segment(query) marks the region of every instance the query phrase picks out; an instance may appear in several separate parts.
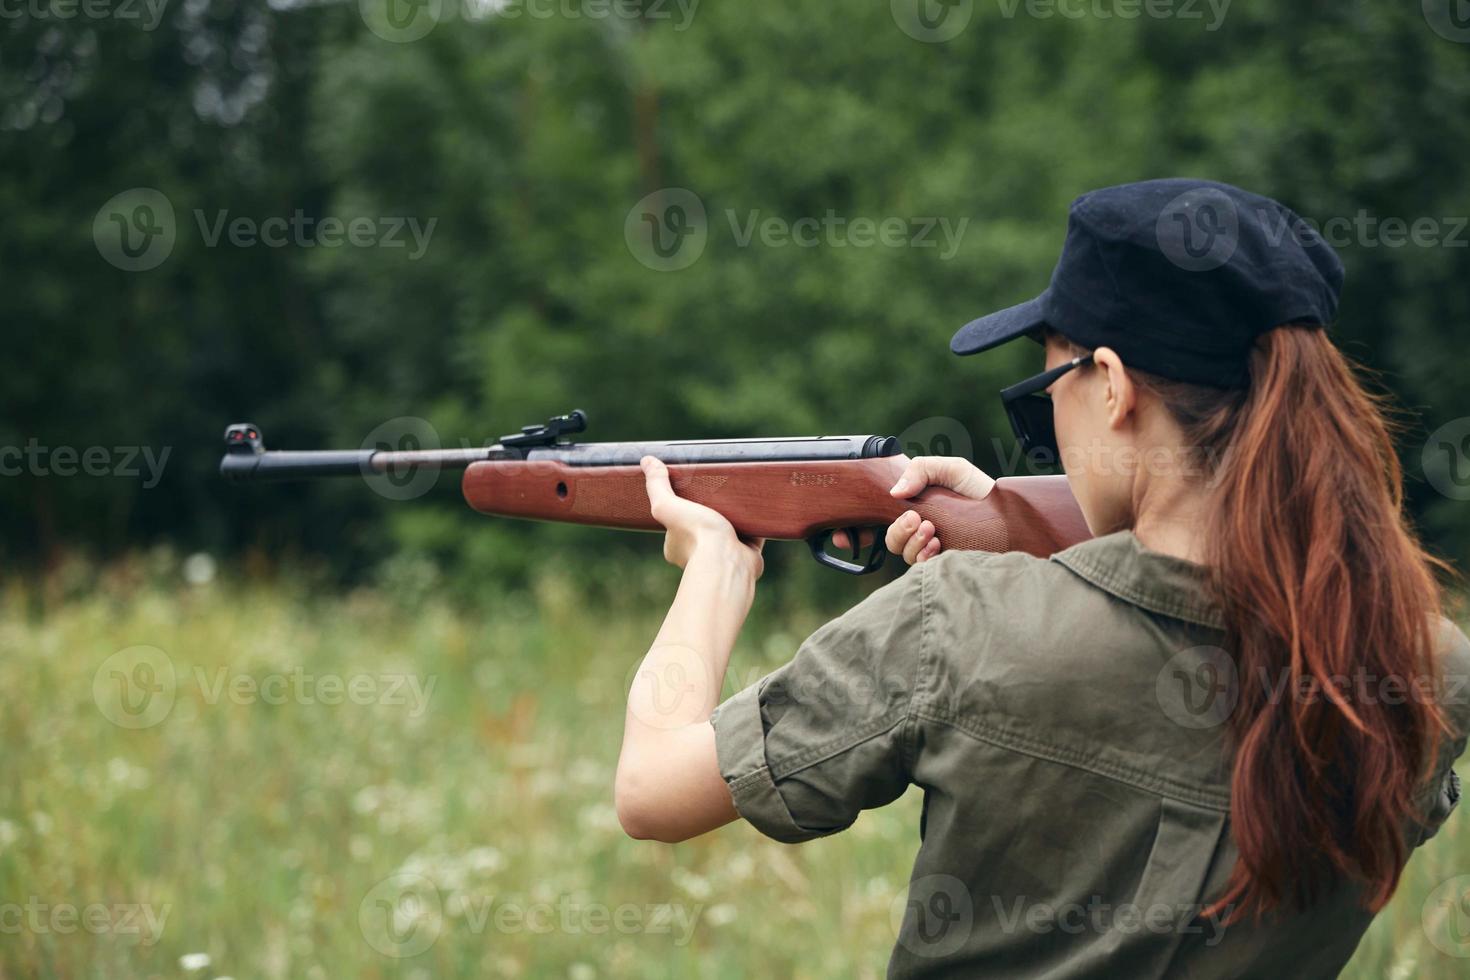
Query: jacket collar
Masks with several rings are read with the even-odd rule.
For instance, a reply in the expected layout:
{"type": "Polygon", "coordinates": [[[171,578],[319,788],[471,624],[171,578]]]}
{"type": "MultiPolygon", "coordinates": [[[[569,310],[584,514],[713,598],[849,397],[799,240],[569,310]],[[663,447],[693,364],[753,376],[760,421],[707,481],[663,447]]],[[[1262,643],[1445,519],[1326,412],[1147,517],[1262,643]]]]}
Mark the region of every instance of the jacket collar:
{"type": "Polygon", "coordinates": [[[1146,549],[1131,531],[1125,530],[1085,541],[1056,554],[1051,558],[1093,585],[1124,601],[1151,612],[1219,630],[1224,628],[1221,610],[1208,591],[1208,569],[1198,564],[1146,549]]]}

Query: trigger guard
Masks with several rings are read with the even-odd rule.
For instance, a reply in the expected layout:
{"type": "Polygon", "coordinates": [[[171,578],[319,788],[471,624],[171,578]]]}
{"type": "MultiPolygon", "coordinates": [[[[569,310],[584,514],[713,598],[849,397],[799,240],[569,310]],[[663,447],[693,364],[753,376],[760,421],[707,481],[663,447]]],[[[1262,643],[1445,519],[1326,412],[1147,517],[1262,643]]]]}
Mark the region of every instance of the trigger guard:
{"type": "MultiPolygon", "coordinates": [[[[876,528],[874,543],[867,561],[860,563],[838,558],[826,552],[825,547],[834,529],[828,529],[817,533],[806,539],[814,558],[820,565],[853,575],[865,575],[876,571],[882,566],[887,554],[882,535],[886,528],[876,528]]],[[[858,557],[860,549],[856,527],[845,529],[854,545],[854,558],[858,557]]]]}

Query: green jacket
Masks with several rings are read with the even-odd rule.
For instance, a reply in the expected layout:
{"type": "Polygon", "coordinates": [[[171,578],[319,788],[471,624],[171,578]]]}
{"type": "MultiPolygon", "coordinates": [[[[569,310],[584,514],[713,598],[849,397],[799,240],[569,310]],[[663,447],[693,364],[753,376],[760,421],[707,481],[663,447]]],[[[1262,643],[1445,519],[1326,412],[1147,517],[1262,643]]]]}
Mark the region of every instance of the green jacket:
{"type": "MultiPolygon", "coordinates": [[[[798,842],[844,830],[863,809],[889,804],[914,783],[925,791],[920,845],[910,883],[907,910],[889,966],[889,977],[1333,977],[1348,960],[1371,918],[1352,887],[1342,886],[1310,909],[1260,926],[1200,921],[1196,913],[1220,894],[1236,857],[1229,833],[1230,758],[1225,739],[1236,668],[1222,649],[1221,616],[1206,594],[1201,566],[1146,550],[1124,531],[1083,543],[1044,561],[1021,554],[947,553],[916,567],[810,637],[792,662],[722,704],[714,717],[720,766],[741,816],[777,841],[798,842]]],[[[1445,623],[1443,703],[1461,732],[1470,730],[1470,642],[1445,623]]],[[[1466,745],[1463,737],[1447,745],[1422,801],[1427,823],[1407,829],[1415,846],[1433,835],[1459,798],[1458,781],[1449,767],[1466,745]]]]}

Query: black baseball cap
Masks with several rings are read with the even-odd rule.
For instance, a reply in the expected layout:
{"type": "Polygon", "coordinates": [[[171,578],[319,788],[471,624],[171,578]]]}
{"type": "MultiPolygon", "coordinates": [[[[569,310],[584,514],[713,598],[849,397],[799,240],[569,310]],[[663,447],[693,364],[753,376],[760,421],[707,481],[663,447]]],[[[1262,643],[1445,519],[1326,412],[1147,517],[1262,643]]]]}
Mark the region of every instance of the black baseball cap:
{"type": "Polygon", "coordinates": [[[1112,347],[1128,365],[1170,379],[1222,387],[1241,387],[1249,382],[1249,356],[1257,336],[1286,324],[1329,325],[1336,313],[1345,270],[1332,247],[1294,212],[1274,200],[1221,183],[1184,177],[1117,185],[1083,194],[1070,205],[1067,237],[1049,287],[1037,298],[969,322],[954,335],[950,347],[955,354],[972,355],[1048,326],[1084,348],[1112,347]]]}

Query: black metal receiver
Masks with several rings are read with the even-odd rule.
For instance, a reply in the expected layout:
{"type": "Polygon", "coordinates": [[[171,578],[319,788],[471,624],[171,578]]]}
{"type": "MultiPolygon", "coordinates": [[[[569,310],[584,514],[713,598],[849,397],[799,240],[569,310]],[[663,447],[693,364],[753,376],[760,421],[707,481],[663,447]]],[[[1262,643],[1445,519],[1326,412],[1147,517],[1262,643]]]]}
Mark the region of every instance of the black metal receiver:
{"type": "MultiPolygon", "coordinates": [[[[224,435],[226,451],[220,465],[220,474],[231,481],[286,480],[338,476],[399,475],[425,469],[456,471],[482,461],[553,461],[572,466],[636,466],[644,456],[652,456],[670,464],[839,461],[899,455],[899,443],[894,437],[870,435],[633,442],[575,443],[562,437],[587,430],[587,416],[579,409],[538,425],[526,426],[488,446],[456,449],[404,450],[365,448],[354,450],[282,451],[266,449],[260,428],[248,422],[229,425],[224,435]]],[[[866,558],[861,560],[860,528],[847,528],[852,553],[850,561],[827,553],[831,529],[806,539],[817,562],[851,574],[864,574],[879,569],[886,554],[879,531],[866,558]]]]}

